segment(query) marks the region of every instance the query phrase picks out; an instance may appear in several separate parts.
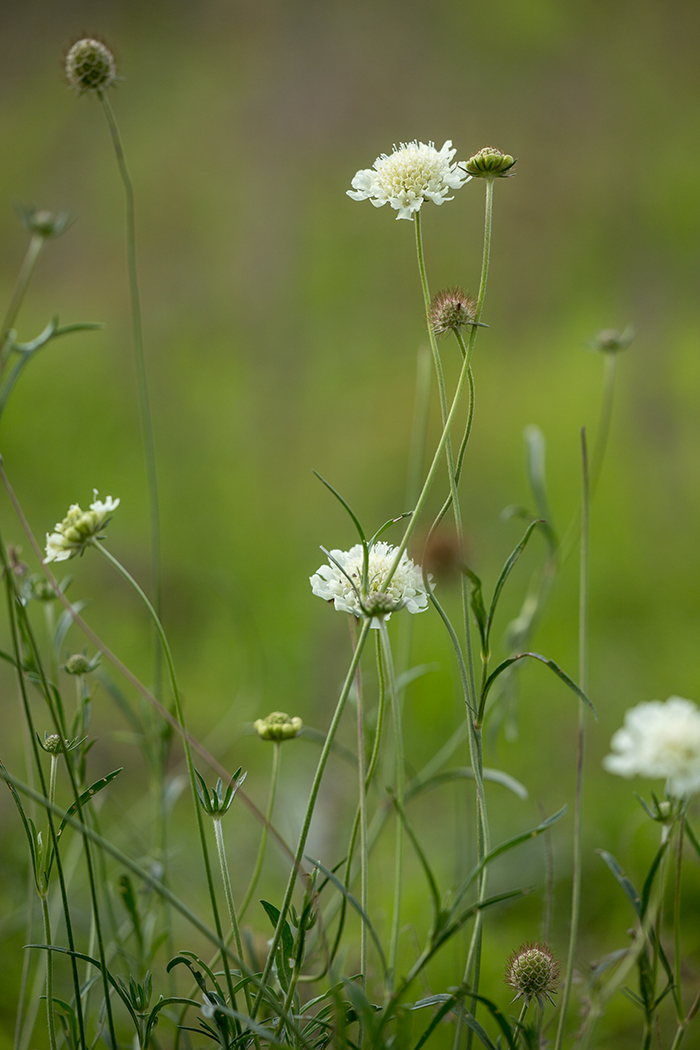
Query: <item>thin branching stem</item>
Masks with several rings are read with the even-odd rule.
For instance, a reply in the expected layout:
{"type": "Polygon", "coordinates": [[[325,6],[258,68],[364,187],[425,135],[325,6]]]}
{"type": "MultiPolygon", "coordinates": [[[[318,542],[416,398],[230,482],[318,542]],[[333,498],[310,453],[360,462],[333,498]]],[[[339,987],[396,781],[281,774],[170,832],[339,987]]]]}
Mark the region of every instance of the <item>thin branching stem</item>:
{"type": "Polygon", "coordinates": [[[261,838],[255,865],[250,881],[239,910],[239,919],[242,919],[249,905],[261,874],[268,839],[268,835],[278,786],[281,763],[281,741],[273,741],[273,755],[270,785],[265,821],[262,828],[261,838]]]}
{"type": "Polygon", "coordinates": [[[0,341],[0,379],[3,372],[12,347],[12,332],[27,289],[35,268],[44,243],[45,237],[38,233],[34,233],[31,238],[23,261],[19,271],[7,311],[3,320],[0,341]]]}

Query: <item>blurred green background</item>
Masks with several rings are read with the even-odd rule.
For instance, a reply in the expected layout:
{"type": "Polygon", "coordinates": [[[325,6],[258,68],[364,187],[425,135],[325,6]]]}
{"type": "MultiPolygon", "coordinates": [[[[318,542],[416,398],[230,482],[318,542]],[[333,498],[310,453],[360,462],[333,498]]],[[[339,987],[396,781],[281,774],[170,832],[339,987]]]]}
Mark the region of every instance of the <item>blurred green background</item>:
{"type": "MultiPolygon", "coordinates": [[[[55,342],[26,372],[2,423],[0,452],[34,530],[40,536],[95,487],[123,500],[109,533],[109,547],[144,584],[148,581],[148,515],[124,265],[123,198],[104,121],[96,100],[72,94],[62,78],[62,55],[78,35],[100,33],[115,51],[122,81],[112,95],[137,193],[138,252],[163,516],[165,623],[175,651],[192,729],[229,769],[245,766],[251,796],[263,806],[270,753],[246,729],[255,718],[280,707],[325,730],[348,658],[347,624],[311,594],[307,578],[323,560],[319,545],[345,548],[355,541],[350,523],[311,472],[316,468],[342,490],[370,531],[403,509],[418,347],[426,340],[411,225],[344,195],[355,172],[402,140],[453,141],[460,160],[487,144],[517,156],[517,177],[497,184],[491,278],[475,362],[478,407],[463,493],[471,564],[490,586],[522,527],[498,517],[506,504],[528,503],[522,431],[533,422],[545,431],[554,523],[565,528],[579,499],[579,427],[596,432],[603,362],[586,345],[600,328],[634,324],[638,336],[619,362],[618,400],[592,524],[590,692],[599,709],[587,752],[584,908],[579,971],[626,941],[633,913],[594,850],[607,847],[640,882],[655,848],[630,784],[603,773],[599,763],[628,705],[672,694],[700,698],[698,577],[700,328],[700,256],[698,4],[686,0],[219,0],[66,0],[3,4],[0,76],[0,291],[6,303],[27,242],[12,203],[71,210],[73,225],[47,246],[18,324],[21,338],[32,338],[55,313],[64,321],[102,321],[105,329],[55,342]]],[[[527,803],[491,788],[495,840],[525,829],[573,798],[576,705],[553,676],[534,666],[521,675],[520,738],[494,742],[485,761],[518,776],[531,792],[527,803]]],[[[431,613],[414,621],[415,658],[441,665],[409,691],[406,708],[407,760],[413,770],[425,762],[462,718],[453,661],[437,618],[431,613]]],[[[72,564],[72,597],[88,599],[89,622],[147,683],[152,675],[148,621],[133,596],[100,559],[90,556],[72,564]]],[[[422,211],[431,288],[458,283],[477,290],[484,188],[474,180],[443,207],[422,211]]],[[[136,854],[147,844],[138,753],[119,737],[126,724],[103,691],[95,705],[94,773],[125,764],[121,796],[105,803],[104,828],[136,854]]],[[[10,798],[3,800],[1,1047],[10,1046],[24,929],[26,850],[10,798]]],[[[487,993],[505,1002],[500,976],[509,951],[540,933],[543,870],[541,844],[494,869],[494,887],[531,882],[534,893],[487,923],[487,993]]],[[[470,856],[472,825],[462,789],[445,789],[414,811],[446,885],[470,856]]],[[[577,574],[574,556],[561,572],[535,641],[536,647],[576,674],[577,574]]],[[[317,750],[305,740],[286,749],[277,825],[292,840],[317,750]]],[[[351,774],[336,762],[315,828],[313,848],[336,862],[345,848],[336,826],[352,794],[351,774]]],[[[554,948],[565,953],[572,808],[553,836],[556,876],[554,948]]],[[[22,731],[13,678],[2,671],[4,762],[23,775],[22,731]]],[[[259,830],[242,806],[231,821],[235,889],[246,883],[259,830]]],[[[601,1022],[596,1046],[637,1046],[637,1015],[620,999],[601,1022]]],[[[515,614],[545,546],[535,537],[504,599],[500,628],[515,614]]],[[[192,885],[196,862],[187,853],[188,798],[184,792],[173,845],[176,886],[192,885]]],[[[461,947],[435,971],[433,992],[460,982],[461,947]]],[[[697,927],[686,929],[689,986],[700,980],[697,927]]],[[[424,886],[410,865],[412,917],[423,934],[424,886]]],[[[284,862],[272,846],[263,890],[278,895],[284,862]]],[[[690,858],[685,898],[688,916],[700,902],[697,867],[690,858]]],[[[24,543],[4,498],[0,513],[5,540],[24,543]]],[[[455,349],[443,342],[448,374],[455,376],[455,349]]],[[[250,914],[258,936],[267,936],[262,916],[250,914]]],[[[445,584],[445,603],[457,613],[456,595],[445,584]]],[[[71,631],[70,651],[84,643],[71,631]]]]}

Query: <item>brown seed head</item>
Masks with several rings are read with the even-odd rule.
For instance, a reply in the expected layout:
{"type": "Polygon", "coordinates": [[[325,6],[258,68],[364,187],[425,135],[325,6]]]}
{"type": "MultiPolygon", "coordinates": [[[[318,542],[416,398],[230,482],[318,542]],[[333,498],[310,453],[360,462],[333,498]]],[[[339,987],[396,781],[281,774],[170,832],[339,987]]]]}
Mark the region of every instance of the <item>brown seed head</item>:
{"type": "Polygon", "coordinates": [[[548,946],[537,942],[522,945],[515,951],[508,961],[505,974],[505,980],[516,993],[514,1001],[522,997],[528,1002],[535,997],[542,1006],[545,995],[551,1002],[551,993],[557,991],[559,979],[559,964],[548,946]]]}
{"type": "Polygon", "coordinates": [[[462,327],[474,323],[476,306],[474,300],[458,287],[450,289],[444,289],[435,294],[431,302],[429,316],[431,328],[436,335],[441,335],[451,330],[456,331],[462,327]]]}

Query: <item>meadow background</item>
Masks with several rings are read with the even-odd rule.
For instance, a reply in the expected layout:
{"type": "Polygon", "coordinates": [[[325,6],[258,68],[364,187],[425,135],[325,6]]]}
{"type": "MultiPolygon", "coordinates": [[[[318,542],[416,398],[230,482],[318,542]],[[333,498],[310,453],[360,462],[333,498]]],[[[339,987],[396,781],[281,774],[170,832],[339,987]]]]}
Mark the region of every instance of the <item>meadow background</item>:
{"type": "MultiPolygon", "coordinates": [[[[370,530],[402,510],[418,348],[426,340],[411,226],[344,195],[355,172],[402,140],[453,141],[461,160],[488,144],[517,156],[517,176],[496,186],[491,277],[475,359],[476,421],[462,489],[470,564],[491,585],[522,528],[498,517],[506,504],[528,503],[522,433],[529,423],[544,429],[553,520],[562,530],[577,508],[579,427],[597,425],[603,362],[586,344],[601,327],[635,325],[637,338],[619,360],[618,395],[607,458],[592,518],[590,694],[599,708],[588,749],[581,967],[625,943],[633,913],[594,849],[609,848],[637,880],[643,877],[654,845],[629,784],[603,772],[599,763],[628,705],[673,694],[700,700],[698,562],[700,391],[699,7],[685,0],[247,0],[15,2],[0,9],[0,293],[6,303],[27,242],[12,203],[71,210],[74,222],[59,240],[47,244],[17,327],[29,340],[57,313],[62,322],[101,321],[107,327],[54,342],[27,371],[1,424],[0,453],[35,531],[40,536],[95,487],[123,500],[109,531],[109,546],[140,580],[148,582],[148,518],[124,261],[122,192],[97,100],[76,97],[62,80],[62,54],[78,35],[98,33],[113,47],[123,81],[112,94],[135,184],[147,362],[157,444],[164,546],[164,621],[175,652],[191,729],[231,771],[243,764],[251,796],[263,805],[271,750],[249,732],[252,720],[278,708],[325,729],[350,652],[346,621],[312,596],[307,578],[324,560],[318,545],[346,548],[355,541],[350,523],[311,472],[316,468],[342,490],[370,530]]],[[[531,797],[520,803],[495,785],[490,793],[494,839],[525,829],[573,798],[576,704],[554,677],[534,666],[521,675],[519,739],[493,741],[484,761],[523,780],[531,797]]],[[[408,767],[422,765],[463,718],[452,657],[435,615],[414,619],[415,660],[439,663],[406,697],[408,767]]],[[[71,597],[88,599],[89,622],[147,683],[152,676],[149,626],[136,598],[99,558],[71,561],[71,597]]],[[[23,932],[27,850],[10,797],[3,795],[0,840],[0,1048],[10,1047],[23,932]]],[[[447,206],[422,211],[431,289],[456,283],[477,290],[484,188],[472,181],[447,206]]],[[[124,739],[125,721],[103,689],[94,704],[94,774],[123,765],[120,803],[102,811],[105,832],[137,855],[147,839],[139,752],[124,739]]],[[[538,886],[529,899],[487,921],[488,987],[503,1002],[500,974],[509,951],[540,933],[542,843],[494,869],[494,887],[528,880],[538,886]]],[[[414,811],[446,883],[470,850],[471,812],[458,789],[447,788],[414,811]]],[[[574,556],[560,573],[534,647],[576,674],[577,568],[574,556]]],[[[318,748],[306,740],[285,747],[277,827],[292,840],[318,748]]],[[[348,776],[341,760],[330,768],[310,852],[344,855],[337,814],[348,815],[348,776]]],[[[227,818],[234,886],[241,893],[250,871],[259,829],[242,805],[227,818]]],[[[554,831],[556,950],[564,955],[572,810],[554,831]]],[[[3,762],[24,774],[21,722],[13,677],[1,667],[3,762]]],[[[176,884],[192,887],[198,876],[187,843],[190,801],[183,792],[172,849],[176,884]]],[[[599,1027],[599,1047],[636,1046],[633,1008],[619,1001],[599,1027]]],[[[516,612],[545,544],[535,536],[504,600],[500,625],[516,612]]],[[[271,845],[262,895],[280,894],[284,860],[271,845]]],[[[436,977],[436,990],[460,980],[459,949],[436,977]]],[[[5,499],[0,520],[6,541],[24,542],[5,499]]],[[[683,890],[689,915],[700,902],[698,867],[683,890]]],[[[697,977],[699,931],[689,925],[685,945],[697,977]]],[[[425,889],[417,871],[409,893],[419,917],[425,889]]],[[[252,910],[247,917],[265,943],[265,921],[252,910]]],[[[84,645],[72,629],[65,653],[84,645]]]]}

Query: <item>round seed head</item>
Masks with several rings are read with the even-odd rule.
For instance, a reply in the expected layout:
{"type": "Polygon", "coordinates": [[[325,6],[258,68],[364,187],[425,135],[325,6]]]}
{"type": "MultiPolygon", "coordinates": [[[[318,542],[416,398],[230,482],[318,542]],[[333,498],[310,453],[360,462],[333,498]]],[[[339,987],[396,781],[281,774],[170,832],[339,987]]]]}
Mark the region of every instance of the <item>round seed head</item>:
{"type": "Polygon", "coordinates": [[[285,712],[278,712],[270,713],[266,718],[256,720],[254,726],[261,739],[268,741],[274,741],[278,742],[294,738],[299,735],[303,727],[303,721],[297,716],[291,717],[285,712]]]}
{"type": "Polygon", "coordinates": [[[86,37],[73,44],[66,57],[66,76],[70,85],[80,93],[103,91],[110,87],[116,79],[116,67],[114,57],[109,48],[99,40],[86,37]]]}
{"type": "Polygon", "coordinates": [[[46,735],[43,746],[46,751],[51,754],[55,754],[61,751],[61,737],[57,734],[51,734],[47,736],[46,735]]]}
{"type": "Polygon", "coordinates": [[[477,177],[507,177],[513,174],[510,170],[516,162],[515,158],[510,155],[504,154],[499,150],[492,147],[485,147],[473,155],[465,164],[465,169],[470,176],[477,177]]]}
{"type": "Polygon", "coordinates": [[[535,997],[542,1006],[545,995],[551,1001],[551,993],[557,991],[559,976],[559,964],[547,945],[534,942],[522,946],[514,952],[506,965],[505,982],[510,985],[516,993],[514,1001],[522,997],[528,1002],[535,997]]]}
{"type": "Polygon", "coordinates": [[[476,303],[460,287],[449,289],[444,289],[435,294],[431,302],[429,318],[432,329],[436,335],[441,335],[451,330],[456,331],[466,325],[473,324],[475,319],[476,303]]]}

